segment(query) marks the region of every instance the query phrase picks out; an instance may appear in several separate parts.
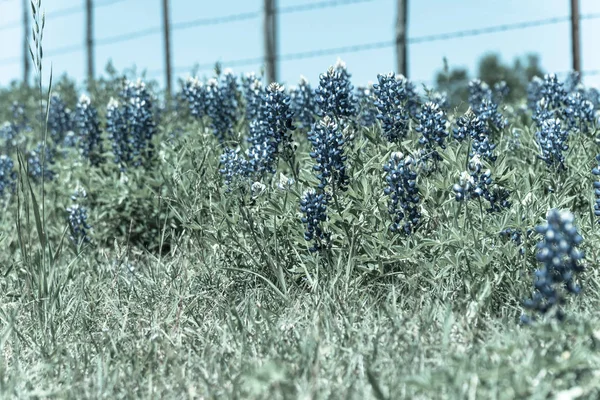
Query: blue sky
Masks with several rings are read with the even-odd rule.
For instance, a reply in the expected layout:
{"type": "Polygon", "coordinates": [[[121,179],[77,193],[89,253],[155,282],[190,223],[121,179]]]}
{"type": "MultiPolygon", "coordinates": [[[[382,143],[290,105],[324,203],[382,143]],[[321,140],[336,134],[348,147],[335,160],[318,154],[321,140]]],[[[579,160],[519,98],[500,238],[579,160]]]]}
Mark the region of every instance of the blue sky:
{"type": "MultiPolygon", "coordinates": [[[[427,43],[414,44],[409,47],[409,75],[412,80],[430,83],[441,66],[443,57],[447,58],[451,66],[462,66],[474,71],[479,57],[487,52],[497,52],[507,61],[530,52],[537,52],[541,57],[543,66],[550,71],[568,71],[571,65],[569,23],[427,43]]],[[[284,54],[389,40],[393,40],[396,0],[374,0],[370,2],[282,15],[279,20],[279,53],[284,54]]],[[[569,0],[409,0],[409,37],[413,37],[551,17],[569,15],[569,0]]],[[[173,62],[179,76],[188,76],[190,66],[221,61],[243,59],[263,56],[260,18],[224,24],[177,30],[173,31],[173,62]]],[[[84,76],[84,13],[52,18],[52,12],[67,7],[83,7],[84,0],[41,0],[48,15],[44,42],[46,72],[51,62],[55,76],[66,73],[80,81],[84,76]],[[53,48],[80,44],[82,50],[67,54],[52,55],[53,48]]],[[[95,36],[98,40],[115,35],[161,26],[161,0],[117,0],[113,5],[96,8],[95,36]]],[[[110,58],[119,71],[136,65],[138,70],[145,69],[162,83],[163,53],[161,33],[111,45],[98,46],[96,50],[96,72],[101,73],[110,58]]],[[[21,19],[21,0],[0,0],[0,86],[21,77],[21,27],[1,28],[21,19]],[[15,62],[3,62],[14,57],[20,58],[15,62]]],[[[171,17],[173,23],[261,10],[262,0],[171,0],[171,17]]],[[[394,70],[395,62],[394,48],[379,49],[339,55],[346,63],[356,85],[376,80],[376,75],[394,70]]],[[[336,62],[337,54],[279,63],[279,80],[286,84],[295,84],[302,73],[314,84],[319,74],[336,62]]],[[[593,39],[600,36],[600,18],[581,22],[583,70],[600,70],[600,54],[593,39]]],[[[600,13],[600,0],[580,0],[581,13],[600,13]]],[[[317,2],[319,0],[278,0],[278,6],[283,7],[317,2]]],[[[262,65],[258,64],[234,67],[235,72],[259,71],[262,65]]],[[[600,87],[600,75],[586,77],[586,83],[600,87]]],[[[210,74],[211,70],[201,70],[200,75],[210,74]]],[[[94,0],[99,4],[107,0],[94,0]]]]}

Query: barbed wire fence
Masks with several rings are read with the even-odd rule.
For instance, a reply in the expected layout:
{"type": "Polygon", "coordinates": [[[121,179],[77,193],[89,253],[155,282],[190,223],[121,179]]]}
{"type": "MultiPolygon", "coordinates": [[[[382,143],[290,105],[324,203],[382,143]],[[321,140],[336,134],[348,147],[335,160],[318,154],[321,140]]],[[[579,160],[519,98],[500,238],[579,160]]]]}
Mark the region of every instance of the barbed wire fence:
{"type": "MultiPolygon", "coordinates": [[[[93,78],[93,56],[96,47],[111,46],[148,36],[165,36],[165,67],[147,71],[147,76],[154,77],[164,74],[170,92],[170,83],[173,74],[214,69],[216,62],[214,61],[192,65],[170,67],[170,32],[201,27],[214,26],[269,17],[265,15],[269,12],[279,15],[305,13],[329,8],[342,7],[375,2],[383,0],[326,0],[305,4],[277,7],[266,7],[248,12],[235,13],[219,16],[198,18],[185,21],[171,22],[168,13],[168,6],[163,12],[163,23],[139,30],[97,38],[87,38],[85,43],[72,44],[49,49],[44,53],[49,56],[55,56],[87,51],[88,65],[88,80],[93,78]]],[[[523,21],[507,24],[493,25],[481,28],[452,31],[444,33],[412,37],[404,34],[393,39],[299,52],[276,52],[270,55],[267,48],[264,55],[253,57],[218,61],[224,67],[237,67],[273,63],[272,69],[276,71],[276,65],[283,62],[327,56],[337,56],[373,50],[398,47],[398,37],[403,37],[405,47],[429,42],[450,40],[553,25],[571,22],[572,26],[577,22],[577,31],[579,21],[600,19],[600,13],[581,14],[573,13],[569,15],[523,21]]],[[[83,7],[67,7],[47,13],[47,19],[75,16],[82,14],[90,16],[93,9],[108,7],[131,0],[88,0],[83,7]]],[[[14,64],[22,62],[26,64],[22,56],[0,59],[0,65],[14,64]]],[[[20,26],[24,22],[16,20],[0,25],[0,32],[20,26]]],[[[599,70],[578,71],[583,75],[591,76],[600,74],[599,70]]],[[[573,65],[578,56],[573,48],[573,65]]],[[[269,32],[265,29],[264,35],[276,35],[276,32],[269,32]]],[[[276,80],[276,73],[272,73],[268,80],[276,80]]],[[[15,0],[0,0],[1,4],[15,0]]],[[[573,32],[573,43],[578,40],[573,32]]],[[[398,0],[399,8],[401,3],[409,0],[398,0]]],[[[578,2],[578,0],[571,0],[571,5],[578,2]]],[[[86,24],[86,29],[91,24],[89,20],[86,24]]],[[[270,39],[276,44],[276,37],[270,39]]],[[[28,75],[25,71],[24,78],[28,75]]]]}

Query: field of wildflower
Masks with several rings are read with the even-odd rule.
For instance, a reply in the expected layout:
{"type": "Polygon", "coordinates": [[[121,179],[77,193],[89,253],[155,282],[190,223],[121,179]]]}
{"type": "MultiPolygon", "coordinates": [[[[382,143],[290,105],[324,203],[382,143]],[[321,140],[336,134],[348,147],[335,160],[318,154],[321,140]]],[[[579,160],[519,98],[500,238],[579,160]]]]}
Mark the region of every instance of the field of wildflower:
{"type": "MultiPolygon", "coordinates": [[[[0,88],[0,198],[2,207],[0,245],[0,398],[346,398],[361,399],[500,398],[600,398],[600,282],[597,265],[600,241],[600,160],[597,133],[600,92],[584,86],[574,72],[563,81],[551,74],[531,80],[526,97],[515,103],[505,102],[509,86],[470,81],[467,100],[452,108],[445,94],[415,85],[396,73],[377,75],[375,84],[354,87],[349,66],[338,60],[312,85],[303,77],[296,86],[265,85],[262,76],[216,69],[213,77],[182,80],[177,96],[166,98],[153,83],[115,74],[91,84],[85,95],[66,79],[34,88],[0,88]]],[[[41,70],[41,49],[35,49],[36,67],[41,70]]]]}

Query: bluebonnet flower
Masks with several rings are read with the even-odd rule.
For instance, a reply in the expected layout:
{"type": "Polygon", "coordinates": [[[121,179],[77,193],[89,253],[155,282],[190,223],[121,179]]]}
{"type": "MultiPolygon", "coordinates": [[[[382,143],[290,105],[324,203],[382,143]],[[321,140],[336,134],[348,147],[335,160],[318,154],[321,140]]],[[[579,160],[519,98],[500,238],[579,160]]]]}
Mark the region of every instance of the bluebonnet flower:
{"type": "Polygon", "coordinates": [[[594,106],[594,110],[598,110],[600,107],[600,92],[598,89],[594,88],[589,88],[586,93],[586,99],[590,101],[593,105],[594,106]]]}
{"type": "Polygon", "coordinates": [[[549,107],[544,99],[541,99],[537,104],[533,110],[532,115],[532,119],[539,130],[546,120],[555,119],[559,117],[561,113],[560,114],[560,109],[553,109],[549,107]]]}
{"type": "Polygon", "coordinates": [[[512,152],[513,152],[521,148],[521,130],[516,128],[511,129],[511,134],[509,137],[507,144],[507,149],[512,152]]]}
{"type": "MultiPolygon", "coordinates": [[[[559,320],[564,318],[564,314],[560,307],[566,301],[560,289],[564,288],[568,293],[577,294],[582,290],[575,282],[575,274],[583,271],[583,266],[580,262],[584,259],[584,253],[577,248],[583,241],[574,224],[574,217],[571,212],[552,209],[547,214],[547,223],[536,227],[536,232],[545,236],[537,245],[537,259],[542,265],[535,273],[534,285],[535,289],[532,299],[524,301],[524,307],[531,310],[536,311],[543,315],[554,309],[556,310],[556,316],[559,320]]],[[[523,320],[527,322],[530,318],[524,316],[523,320]]]]}
{"type": "Polygon", "coordinates": [[[500,237],[505,238],[503,239],[508,239],[518,246],[521,246],[519,252],[522,256],[525,252],[525,248],[523,247],[522,246],[523,242],[522,237],[522,232],[520,229],[506,228],[500,232],[500,237]]]}
{"type": "Polygon", "coordinates": [[[498,185],[494,184],[485,197],[489,203],[489,207],[485,210],[489,213],[500,212],[504,209],[510,208],[512,204],[510,201],[510,193],[507,189],[499,187],[498,185]]]}
{"type": "Polygon", "coordinates": [[[428,102],[423,105],[419,114],[417,114],[418,125],[414,130],[420,133],[419,143],[424,147],[426,152],[424,158],[432,157],[436,161],[441,160],[441,157],[438,153],[436,148],[438,147],[442,149],[446,149],[445,140],[448,136],[448,133],[446,129],[446,119],[444,111],[436,103],[428,102]]]}
{"type": "Polygon", "coordinates": [[[78,144],[82,154],[86,159],[90,160],[91,164],[97,166],[103,161],[101,156],[102,150],[100,125],[96,108],[92,105],[89,97],[82,95],[77,105],[74,119],[75,127],[78,137],[78,144]]]}
{"type": "Polygon", "coordinates": [[[302,129],[310,128],[314,121],[318,111],[315,94],[308,81],[304,76],[301,76],[298,86],[290,88],[289,92],[290,100],[290,106],[299,127],[302,129]]]}
{"type": "Polygon", "coordinates": [[[19,137],[19,131],[16,125],[11,122],[6,122],[0,126],[0,137],[4,142],[4,147],[6,152],[12,151],[17,144],[19,137]]]}
{"type": "Polygon", "coordinates": [[[538,103],[542,98],[541,89],[543,84],[543,80],[538,76],[534,76],[528,84],[527,89],[527,107],[531,110],[535,110],[538,103]]]}
{"type": "MultiPolygon", "coordinates": [[[[525,248],[523,244],[523,230],[516,228],[506,228],[499,233],[500,237],[506,240],[510,240],[511,241],[518,246],[520,246],[519,252],[521,255],[525,254],[525,248]]],[[[526,230],[525,238],[528,239],[532,236],[534,230],[530,229],[526,230]]]]}
{"type": "Polygon", "coordinates": [[[308,189],[303,195],[300,201],[300,210],[303,214],[301,220],[306,226],[304,237],[306,241],[315,241],[309,251],[314,252],[320,250],[326,247],[329,239],[329,234],[325,232],[321,224],[323,222],[327,220],[327,199],[325,193],[318,193],[313,189],[308,189]]]}
{"type": "Polygon", "coordinates": [[[485,100],[492,100],[492,90],[490,89],[488,84],[478,79],[473,79],[475,80],[470,81],[468,86],[469,92],[468,98],[468,102],[470,106],[474,111],[479,109],[480,104],[485,100]]]}
{"type": "Polygon", "coordinates": [[[248,141],[250,144],[247,154],[252,170],[258,178],[266,173],[275,173],[277,158],[277,147],[275,142],[271,135],[271,133],[262,120],[257,120],[250,122],[248,141]]]}
{"type": "MultiPolygon", "coordinates": [[[[497,129],[503,129],[507,124],[507,122],[498,110],[498,103],[500,102],[493,100],[502,96],[502,94],[497,94],[484,82],[476,79],[469,82],[469,103],[472,110],[481,120],[488,123],[497,129]]],[[[498,88],[499,91],[505,90],[501,84],[498,88]]]]}
{"type": "Polygon", "coordinates": [[[86,191],[82,188],[78,188],[71,197],[73,204],[66,209],[68,216],[68,220],[70,231],[70,241],[77,246],[81,245],[81,244],[90,242],[90,237],[88,233],[91,228],[87,221],[88,217],[87,212],[87,208],[82,204],[87,196],[86,191]]]}
{"type": "Polygon", "coordinates": [[[497,156],[493,152],[497,145],[490,142],[489,132],[484,121],[470,110],[465,115],[458,118],[457,123],[457,127],[454,128],[453,133],[454,138],[459,141],[463,141],[467,138],[472,138],[470,156],[471,157],[478,155],[492,162],[496,160],[497,156]]]}
{"type": "Polygon", "coordinates": [[[114,162],[122,167],[120,168],[124,170],[126,165],[130,163],[132,158],[130,146],[130,140],[128,136],[128,128],[124,110],[116,99],[111,98],[107,106],[106,117],[106,130],[112,143],[112,147],[114,156],[114,162]]]}
{"type": "Polygon", "coordinates": [[[204,84],[197,78],[188,77],[183,83],[182,89],[180,95],[180,99],[189,111],[191,116],[197,119],[201,119],[206,113],[206,89],[204,84]]]}
{"type": "Polygon", "coordinates": [[[566,101],[566,106],[563,111],[564,118],[569,129],[573,131],[587,133],[594,124],[596,117],[593,103],[585,98],[581,93],[576,92],[568,95],[566,101]]]}
{"type": "Polygon", "coordinates": [[[245,102],[246,118],[249,122],[259,119],[261,107],[265,97],[265,89],[261,81],[254,73],[251,73],[242,78],[242,89],[245,102]]]}
{"type": "Polygon", "coordinates": [[[440,108],[446,112],[449,110],[450,106],[448,99],[447,93],[445,92],[437,92],[432,90],[427,92],[427,98],[429,102],[437,104],[440,108]]]}
{"type": "Polygon", "coordinates": [[[319,78],[320,82],[318,87],[315,91],[316,101],[319,111],[323,115],[327,115],[338,119],[344,117],[353,117],[356,113],[356,99],[353,93],[353,87],[350,80],[350,75],[347,71],[345,64],[339,59],[335,67],[330,67],[326,73],[321,74],[319,78]]]}
{"type": "Polygon", "coordinates": [[[14,163],[10,157],[6,155],[0,155],[0,198],[3,198],[7,192],[14,192],[16,184],[17,173],[14,170],[14,163]]]}
{"type": "Polygon", "coordinates": [[[456,201],[467,201],[473,198],[486,198],[489,193],[489,189],[493,183],[490,169],[482,171],[482,164],[479,155],[475,155],[470,161],[468,165],[468,171],[463,171],[460,176],[459,182],[453,186],[456,201]]]}
{"type": "Polygon", "coordinates": [[[48,131],[53,141],[56,145],[63,143],[71,148],[75,144],[70,140],[65,140],[68,133],[73,131],[73,118],[71,110],[66,105],[62,99],[58,95],[54,94],[50,99],[50,103],[48,117],[48,131]]]}
{"type": "Polygon", "coordinates": [[[565,101],[566,101],[567,93],[563,86],[563,83],[559,81],[555,74],[546,74],[539,90],[540,98],[544,100],[547,105],[552,109],[558,108],[562,107],[565,101]]]}
{"type": "Polygon", "coordinates": [[[157,131],[155,119],[153,112],[153,100],[144,83],[140,80],[136,83],[129,83],[126,87],[121,97],[127,100],[126,110],[129,126],[129,138],[131,139],[132,151],[135,166],[141,165],[151,157],[153,146],[151,141],[157,131]]]}
{"type": "Polygon", "coordinates": [[[389,73],[385,75],[378,74],[378,83],[373,85],[376,100],[375,104],[379,112],[377,117],[381,122],[384,135],[389,142],[394,142],[408,135],[409,115],[406,105],[408,98],[406,91],[406,79],[400,75],[397,78],[394,73],[389,73]]]}
{"type": "Polygon", "coordinates": [[[137,167],[148,163],[153,155],[153,147],[152,140],[157,131],[153,108],[153,100],[144,83],[139,79],[136,83],[126,82],[125,87],[120,94],[120,101],[111,100],[107,108],[107,129],[112,145],[116,163],[124,170],[129,166],[137,167]]]}
{"type": "Polygon", "coordinates": [[[292,143],[291,131],[295,130],[293,123],[293,113],[290,106],[290,98],[285,92],[284,87],[276,83],[272,83],[266,88],[265,98],[261,109],[260,118],[262,123],[269,133],[271,144],[274,148],[275,155],[281,152],[287,157],[290,157],[293,152],[292,143]]]}
{"type": "Polygon", "coordinates": [[[397,232],[401,231],[408,235],[412,233],[419,223],[421,216],[419,209],[419,205],[420,199],[416,182],[417,174],[412,168],[414,161],[410,156],[405,157],[401,152],[396,152],[391,155],[390,161],[383,167],[386,174],[386,186],[383,192],[390,198],[388,204],[388,212],[392,216],[393,221],[389,228],[391,232],[397,232]]]}
{"type": "Polygon", "coordinates": [[[484,121],[487,121],[490,126],[494,127],[499,130],[504,129],[508,124],[508,122],[498,110],[498,105],[490,99],[484,99],[477,107],[474,111],[477,116],[484,121]]]}
{"type": "Polygon", "coordinates": [[[541,153],[538,157],[546,162],[547,166],[559,169],[566,169],[564,162],[565,162],[564,153],[568,148],[568,132],[562,128],[560,119],[548,119],[543,122],[541,127],[535,134],[536,140],[540,148],[541,153]]]}
{"type": "Polygon", "coordinates": [[[405,92],[407,97],[406,107],[411,117],[415,119],[419,112],[422,104],[414,84],[401,74],[398,75],[398,80],[404,83],[405,92]]]}
{"type": "Polygon", "coordinates": [[[489,213],[498,212],[511,206],[509,199],[509,192],[505,189],[500,187],[494,183],[490,169],[484,171],[480,155],[476,154],[468,163],[468,170],[461,173],[458,183],[453,186],[456,201],[467,201],[471,199],[484,199],[488,201],[489,207],[485,210],[489,213]]]}
{"type": "Polygon", "coordinates": [[[374,126],[377,120],[378,111],[375,105],[375,98],[373,94],[372,85],[367,86],[369,87],[361,87],[357,88],[356,93],[359,111],[358,112],[358,121],[360,126],[368,128],[374,126]]]}
{"type": "Polygon", "coordinates": [[[286,95],[283,87],[276,83],[272,83],[266,89],[257,119],[250,123],[248,141],[252,144],[247,153],[255,175],[261,175],[267,172],[275,173],[277,161],[280,155],[290,160],[294,153],[292,138],[290,132],[295,129],[292,122],[293,115],[290,105],[290,98],[286,95]]]}
{"type": "Polygon", "coordinates": [[[242,186],[249,182],[249,177],[250,167],[248,161],[240,153],[240,149],[225,149],[220,158],[221,167],[219,171],[223,176],[228,191],[234,190],[233,188],[242,186]]]}
{"type": "Polygon", "coordinates": [[[20,131],[31,129],[29,125],[29,120],[26,113],[25,109],[25,105],[21,103],[15,101],[11,106],[12,122],[16,127],[17,130],[20,131]]]}
{"type": "Polygon", "coordinates": [[[518,245],[522,245],[522,232],[520,229],[506,228],[500,232],[500,236],[504,238],[510,239],[513,242],[518,245]]]}
{"type": "Polygon", "coordinates": [[[346,190],[349,183],[349,178],[346,171],[346,157],[344,154],[344,137],[338,126],[332,118],[326,116],[323,120],[314,124],[308,135],[308,140],[312,143],[313,151],[309,153],[316,163],[313,168],[317,173],[317,177],[320,179],[319,189],[324,189],[329,184],[333,185],[334,190],[346,190]]]}
{"type": "Polygon", "coordinates": [[[485,135],[479,135],[481,136],[474,137],[471,143],[471,149],[470,156],[479,155],[489,161],[492,162],[496,161],[497,155],[493,152],[497,146],[496,144],[490,142],[489,136],[485,135]]]}
{"type": "Polygon", "coordinates": [[[55,172],[50,168],[55,162],[54,158],[55,156],[55,150],[51,147],[45,147],[45,152],[43,155],[44,149],[44,142],[39,142],[34,150],[29,150],[26,154],[29,175],[36,181],[40,181],[44,176],[44,179],[49,181],[53,180],[55,176],[55,172]],[[42,158],[44,158],[44,162],[42,162],[42,158]]]}
{"type": "Polygon", "coordinates": [[[32,128],[30,124],[23,104],[14,101],[10,108],[12,116],[12,120],[1,125],[0,126],[0,137],[4,142],[4,148],[7,153],[12,151],[16,146],[26,141],[27,137],[27,133],[31,132],[32,128]]]}
{"type": "Polygon", "coordinates": [[[236,79],[231,70],[225,70],[219,80],[215,79],[209,80],[206,87],[206,112],[211,121],[211,127],[215,136],[222,142],[232,137],[235,125],[239,118],[238,111],[238,101],[239,93],[236,79]]]}
{"type": "MultiPolygon", "coordinates": [[[[593,183],[594,192],[596,200],[594,206],[594,214],[596,217],[600,217],[600,178],[597,178],[593,183]]],[[[592,169],[592,174],[595,176],[600,176],[600,153],[595,158],[598,165],[592,169]]]]}

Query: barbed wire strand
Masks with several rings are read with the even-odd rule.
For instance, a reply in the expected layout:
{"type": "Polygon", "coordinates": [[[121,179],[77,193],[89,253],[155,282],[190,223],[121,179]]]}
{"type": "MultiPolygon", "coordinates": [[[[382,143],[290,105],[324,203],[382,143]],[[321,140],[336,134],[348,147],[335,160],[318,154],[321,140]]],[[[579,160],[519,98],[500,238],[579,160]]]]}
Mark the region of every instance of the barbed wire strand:
{"type": "MultiPolygon", "coordinates": [[[[50,12],[46,14],[46,18],[50,19],[55,18],[63,17],[79,13],[82,13],[85,9],[80,6],[70,7],[60,9],[50,12]]],[[[0,26],[0,31],[11,29],[19,27],[23,24],[21,20],[14,20],[14,21],[1,25],[0,26]]],[[[98,2],[94,4],[94,8],[99,8],[108,6],[125,1],[127,0],[107,0],[102,2],[98,2]]]]}

